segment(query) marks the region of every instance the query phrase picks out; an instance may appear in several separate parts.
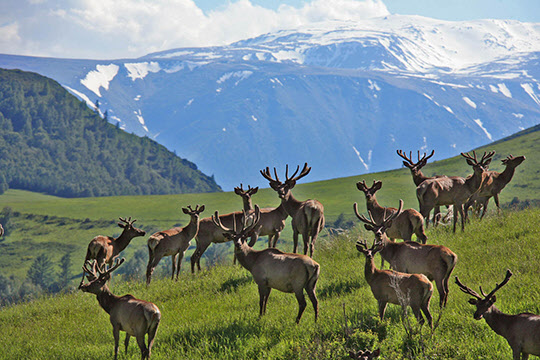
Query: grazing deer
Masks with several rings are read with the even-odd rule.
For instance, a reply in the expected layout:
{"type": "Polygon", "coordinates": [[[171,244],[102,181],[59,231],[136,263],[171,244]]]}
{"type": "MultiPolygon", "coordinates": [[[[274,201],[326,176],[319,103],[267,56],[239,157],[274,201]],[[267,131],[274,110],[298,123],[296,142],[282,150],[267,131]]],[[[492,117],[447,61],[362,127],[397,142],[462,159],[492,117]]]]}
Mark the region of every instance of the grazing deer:
{"type": "Polygon", "coordinates": [[[118,352],[120,331],[126,331],[125,344],[125,350],[127,354],[130,336],[135,336],[140,349],[142,359],[149,359],[151,354],[151,350],[161,317],[160,309],[153,303],[137,299],[131,295],[117,296],[111,293],[107,285],[111,273],[121,265],[125,259],[116,259],[115,265],[110,268],[100,268],[96,260],[86,261],[83,267],[83,272],[87,274],[88,283],[84,284],[80,284],[79,289],[83,291],[95,294],[100,305],[110,316],[110,321],[113,327],[113,334],[115,343],[114,350],[114,359],[117,360],[118,352]],[[145,343],[145,337],[148,333],[148,348],[145,343]]]}
{"type": "Polygon", "coordinates": [[[153,271],[163,257],[168,256],[172,256],[172,280],[174,280],[176,271],[176,281],[178,277],[181,267],[181,263],[186,251],[189,247],[193,238],[197,235],[199,228],[199,215],[204,211],[205,206],[196,205],[194,210],[190,206],[181,209],[185,214],[190,215],[190,223],[183,228],[177,227],[167,230],[154,233],[148,240],[149,259],[146,273],[147,285],[150,284],[153,271]]]}
{"type": "MultiPolygon", "coordinates": [[[[89,243],[85,260],[85,262],[89,260],[95,259],[99,268],[101,268],[106,264],[111,266],[113,262],[118,256],[129,244],[133,238],[146,235],[145,231],[132,226],[138,220],[131,220],[131,216],[129,219],[119,218],[120,222],[118,224],[123,230],[119,237],[115,238],[108,236],[103,236],[101,235],[97,236],[89,243]]],[[[83,271],[83,276],[81,280],[81,285],[84,280],[85,273],[83,271]]]]}
{"type": "MultiPolygon", "coordinates": [[[[379,251],[383,259],[389,263],[391,268],[397,271],[413,274],[423,274],[431,281],[435,281],[436,286],[440,297],[440,307],[446,306],[449,289],[448,286],[448,281],[457,261],[457,255],[446,247],[441,245],[421,244],[412,241],[394,242],[389,239],[386,234],[386,230],[391,226],[392,220],[391,216],[383,218],[382,222],[376,223],[369,212],[369,219],[364,216],[359,214],[356,202],[353,207],[355,213],[359,220],[365,223],[365,228],[374,233],[377,241],[382,243],[383,248],[379,251]]],[[[404,201],[400,200],[399,208],[397,213],[401,212],[404,201]]]]}
{"type": "MultiPolygon", "coordinates": [[[[412,234],[415,233],[419,241],[425,244],[427,240],[427,237],[424,231],[424,218],[416,209],[405,209],[392,222],[392,226],[387,229],[386,232],[387,236],[393,241],[396,239],[402,239],[408,241],[412,240],[412,234]]],[[[397,209],[389,207],[383,207],[378,204],[376,197],[376,192],[382,188],[382,181],[373,181],[373,184],[369,189],[364,180],[360,182],[357,182],[357,188],[365,194],[367,210],[372,214],[374,220],[379,223],[383,220],[385,214],[392,214],[398,211],[397,209]]]]}
{"type": "Polygon", "coordinates": [[[235,253],[241,265],[251,273],[255,282],[258,286],[260,299],[260,317],[264,315],[271,289],[275,289],[287,293],[294,293],[299,305],[299,310],[296,320],[298,324],[306,307],[306,301],[304,295],[304,288],[313,305],[316,322],[318,315],[318,301],[315,293],[315,289],[320,270],[319,264],[306,255],[286,253],[274,248],[268,248],[260,251],[256,251],[246,243],[246,239],[251,236],[251,232],[255,229],[260,219],[260,209],[256,206],[253,214],[254,220],[248,225],[250,217],[244,214],[241,227],[238,229],[233,221],[233,229],[223,226],[218,212],[212,217],[213,223],[223,231],[224,236],[233,241],[235,248],[235,253]]]}
{"type": "MultiPolygon", "coordinates": [[[[414,184],[418,186],[424,181],[429,179],[445,177],[447,176],[442,175],[431,177],[424,175],[421,170],[427,163],[427,160],[431,158],[434,154],[434,149],[428,156],[425,152],[421,159],[419,150],[417,154],[417,159],[418,159],[416,163],[412,161],[412,150],[407,157],[406,153],[401,150],[396,150],[398,156],[404,159],[403,164],[406,167],[410,169],[414,184]]],[[[441,217],[440,212],[440,207],[435,205],[434,209],[433,222],[435,227],[439,222],[441,217]]],[[[426,219],[426,226],[429,222],[429,213],[426,219]]]]}
{"type": "MultiPolygon", "coordinates": [[[[422,316],[422,311],[426,318],[430,327],[432,327],[432,317],[429,310],[429,305],[433,292],[433,286],[426,276],[421,274],[411,274],[399,272],[391,270],[380,270],[376,268],[374,261],[375,254],[384,248],[384,244],[380,241],[375,240],[371,248],[367,247],[366,241],[358,240],[356,244],[357,250],[365,255],[366,259],[365,268],[365,274],[366,280],[370,286],[372,292],[378,303],[379,315],[382,321],[388,303],[400,305],[404,308],[410,306],[419,323],[423,324],[424,320],[422,316]]],[[[395,214],[392,214],[386,221],[391,221],[395,214]]]]}
{"type": "Polygon", "coordinates": [[[516,167],[520,165],[526,158],[523,156],[514,157],[510,154],[507,158],[501,160],[506,169],[502,172],[492,171],[487,171],[483,182],[478,192],[474,193],[465,204],[464,211],[466,215],[470,206],[476,202],[482,210],[481,218],[483,218],[487,210],[488,203],[490,198],[493,197],[499,212],[500,210],[499,195],[502,190],[511,180],[515,172],[516,167]]]}
{"type": "Polygon", "coordinates": [[[276,169],[274,168],[275,179],[271,176],[269,168],[260,171],[261,175],[269,181],[271,188],[277,192],[282,201],[281,203],[288,215],[292,217],[293,239],[293,252],[297,252],[298,238],[298,233],[302,234],[304,245],[304,254],[307,254],[309,248],[309,256],[312,257],[316,240],[319,233],[324,227],[325,220],[324,217],[324,206],[318,201],[313,199],[302,201],[296,200],[292,194],[292,190],[296,184],[296,181],[309,174],[311,168],[306,163],[298,176],[296,176],[299,170],[299,165],[291,177],[288,176],[288,164],[286,167],[286,179],[283,183],[279,180],[276,169]]]}
{"type": "Polygon", "coordinates": [[[365,351],[361,350],[357,351],[351,350],[349,350],[349,357],[355,360],[370,360],[374,359],[380,355],[380,349],[377,349],[373,351],[374,352],[367,350],[365,351]]]}
{"type": "MultiPolygon", "coordinates": [[[[281,231],[285,228],[285,221],[288,215],[282,204],[276,208],[261,208],[260,221],[258,227],[254,229],[252,238],[249,243],[249,246],[253,246],[256,242],[259,236],[268,236],[268,247],[276,247],[281,231]]],[[[241,196],[243,200],[245,212],[249,213],[254,210],[252,205],[251,196],[257,192],[258,187],[252,188],[248,186],[248,190],[244,190],[241,183],[240,187],[235,187],[235,193],[241,196]]]]}
{"type": "Polygon", "coordinates": [[[486,296],[480,286],[481,296],[473,290],[461,283],[456,276],[456,283],[461,291],[474,297],[468,302],[477,307],[473,317],[477,320],[484,318],[491,329],[506,339],[512,350],[514,360],[524,359],[528,359],[530,355],[540,356],[540,316],[529,313],[524,313],[513,315],[502,313],[494,304],[496,300],[495,292],[504,286],[509,280],[512,275],[511,271],[507,270],[505,278],[501,284],[497,284],[495,288],[486,296]]]}
{"type": "Polygon", "coordinates": [[[473,151],[474,158],[465,152],[460,154],[467,159],[467,163],[473,167],[474,173],[466,178],[455,176],[430,179],[423,181],[417,188],[417,196],[420,207],[420,213],[425,217],[429,216],[430,211],[436,206],[441,205],[454,205],[453,233],[455,232],[457,223],[458,213],[461,217],[461,228],[464,232],[465,222],[465,218],[463,210],[463,206],[472,194],[476,192],[480,187],[484,179],[485,170],[491,161],[495,152],[484,153],[480,161],[477,160],[475,151],[473,151]]]}

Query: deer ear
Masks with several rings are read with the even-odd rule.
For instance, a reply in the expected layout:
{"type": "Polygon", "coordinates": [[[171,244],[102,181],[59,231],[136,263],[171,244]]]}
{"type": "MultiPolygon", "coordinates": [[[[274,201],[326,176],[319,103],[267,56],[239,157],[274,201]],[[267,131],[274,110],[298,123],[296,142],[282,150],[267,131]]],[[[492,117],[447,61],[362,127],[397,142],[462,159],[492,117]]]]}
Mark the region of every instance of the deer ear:
{"type": "Polygon", "coordinates": [[[182,208],[182,210],[184,213],[185,214],[189,214],[189,210],[186,208],[182,208]]]}
{"type": "Polygon", "coordinates": [[[125,228],[126,225],[121,223],[117,223],[118,226],[122,228],[125,228]]]}
{"type": "Polygon", "coordinates": [[[253,188],[251,189],[251,193],[252,195],[258,192],[258,187],[253,188]]]}
{"type": "Polygon", "coordinates": [[[235,187],[234,190],[237,195],[242,195],[242,193],[240,189],[241,188],[235,187]]]}
{"type": "Polygon", "coordinates": [[[364,224],[366,230],[371,231],[375,230],[374,229],[373,226],[372,226],[368,224],[364,224]]]}
{"type": "Polygon", "coordinates": [[[477,299],[469,299],[468,303],[469,302],[471,305],[475,305],[479,302],[478,301],[477,299]]]}
{"type": "Polygon", "coordinates": [[[380,181],[374,181],[374,183],[372,187],[372,189],[376,190],[376,191],[382,188],[382,182],[380,181]]]}
{"type": "Polygon", "coordinates": [[[402,162],[404,166],[410,169],[412,168],[412,164],[411,166],[408,162],[404,161],[402,162]]]}
{"type": "Polygon", "coordinates": [[[199,213],[202,213],[204,210],[205,209],[205,205],[202,205],[199,209],[199,213]]]}
{"type": "Polygon", "coordinates": [[[486,160],[483,164],[485,166],[487,166],[491,163],[492,159],[493,158],[490,158],[486,160]]]}
{"type": "Polygon", "coordinates": [[[474,166],[475,165],[474,162],[473,162],[469,159],[467,159],[467,164],[471,166],[474,166]]]}
{"type": "Polygon", "coordinates": [[[492,295],[491,299],[490,300],[491,304],[495,303],[496,301],[496,295],[492,295]]]}
{"type": "Polygon", "coordinates": [[[372,354],[374,356],[379,356],[380,354],[380,348],[375,350],[374,350],[372,354]]]}

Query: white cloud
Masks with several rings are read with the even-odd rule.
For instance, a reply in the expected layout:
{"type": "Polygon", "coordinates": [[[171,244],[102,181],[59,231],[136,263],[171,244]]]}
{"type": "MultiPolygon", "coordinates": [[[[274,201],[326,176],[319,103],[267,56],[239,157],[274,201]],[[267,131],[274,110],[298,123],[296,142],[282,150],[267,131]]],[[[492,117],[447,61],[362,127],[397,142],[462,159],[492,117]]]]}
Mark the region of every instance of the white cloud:
{"type": "Polygon", "coordinates": [[[5,0],[9,3],[5,16],[0,15],[0,38],[1,52],[24,55],[105,59],[142,56],[148,53],[181,47],[222,45],[280,29],[288,29],[327,20],[358,20],[390,14],[381,0],[313,0],[298,8],[281,4],[276,11],[252,4],[249,0],[234,1],[206,14],[191,0],[70,0],[60,0],[53,5],[49,2],[39,0],[24,4],[24,11],[15,7],[16,0],[5,0]]]}

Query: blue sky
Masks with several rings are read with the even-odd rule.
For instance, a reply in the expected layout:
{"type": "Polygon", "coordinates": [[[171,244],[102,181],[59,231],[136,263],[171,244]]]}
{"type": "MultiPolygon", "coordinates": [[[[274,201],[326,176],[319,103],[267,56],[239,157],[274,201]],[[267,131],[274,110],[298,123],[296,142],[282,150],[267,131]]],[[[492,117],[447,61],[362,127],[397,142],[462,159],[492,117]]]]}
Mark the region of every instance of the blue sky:
{"type": "Polygon", "coordinates": [[[510,19],[528,22],[540,22],[540,0],[302,0],[233,0],[229,1],[205,0],[0,0],[0,52],[6,54],[71,58],[101,59],[134,58],[153,52],[183,47],[222,45],[281,29],[290,29],[327,20],[361,21],[365,19],[393,14],[406,15],[418,15],[443,20],[457,21],[481,19],[510,19]]]}

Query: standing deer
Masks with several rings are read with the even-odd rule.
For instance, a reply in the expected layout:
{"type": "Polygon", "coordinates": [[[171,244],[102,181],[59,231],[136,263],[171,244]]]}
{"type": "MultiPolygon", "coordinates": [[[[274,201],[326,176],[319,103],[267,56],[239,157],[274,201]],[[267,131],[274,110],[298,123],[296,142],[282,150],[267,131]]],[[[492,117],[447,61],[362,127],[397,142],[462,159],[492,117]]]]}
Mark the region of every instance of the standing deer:
{"type": "Polygon", "coordinates": [[[190,215],[190,223],[183,228],[177,227],[167,230],[154,233],[148,240],[149,259],[146,273],[147,285],[150,284],[152,275],[155,268],[163,257],[168,256],[172,256],[172,280],[174,280],[176,271],[176,281],[178,277],[181,267],[181,263],[186,251],[189,247],[193,238],[197,235],[199,228],[199,215],[204,211],[205,206],[196,205],[194,210],[190,206],[181,209],[185,214],[190,215]]]}
{"type": "Polygon", "coordinates": [[[511,180],[515,172],[516,167],[520,165],[526,158],[523,156],[514,157],[510,154],[507,158],[501,160],[506,169],[502,172],[492,171],[487,171],[483,182],[478,192],[474,193],[465,204],[464,211],[466,215],[470,206],[476,202],[482,210],[481,218],[483,218],[487,210],[489,199],[493,197],[499,212],[500,210],[499,195],[502,190],[511,180]]]}
{"type": "MultiPolygon", "coordinates": [[[[382,321],[388,303],[400,305],[404,308],[410,306],[419,323],[423,324],[424,320],[422,316],[422,311],[426,318],[430,327],[432,327],[432,317],[429,310],[429,305],[433,292],[433,286],[426,276],[421,274],[410,274],[388,270],[380,270],[376,268],[374,261],[375,254],[384,248],[384,244],[380,241],[375,240],[371,248],[367,247],[366,241],[358,240],[356,244],[357,250],[365,255],[366,259],[365,268],[365,274],[366,280],[370,286],[372,292],[378,303],[379,315],[382,321]]],[[[391,221],[395,214],[388,216],[387,221],[391,221]]]]}
{"type": "Polygon", "coordinates": [[[135,336],[141,352],[141,359],[149,359],[151,354],[151,350],[161,317],[160,309],[153,303],[137,299],[131,295],[117,296],[111,293],[107,285],[111,273],[121,265],[125,259],[116,259],[115,265],[110,268],[99,268],[97,260],[86,261],[83,267],[83,272],[87,274],[88,283],[84,284],[80,284],[79,289],[86,292],[95,294],[100,305],[110,316],[110,321],[113,327],[113,334],[115,343],[114,348],[114,359],[117,360],[119,343],[120,331],[126,331],[125,344],[125,350],[127,354],[130,336],[135,336]],[[146,346],[145,341],[146,334],[148,334],[148,347],[146,346]]]}
{"type": "MultiPolygon", "coordinates": [[[[385,215],[381,223],[376,223],[369,212],[369,219],[364,216],[359,214],[356,202],[353,207],[355,213],[359,220],[365,223],[365,228],[374,233],[377,241],[382,243],[381,256],[384,260],[389,262],[391,268],[397,271],[412,274],[423,274],[431,281],[435,281],[436,286],[440,297],[440,307],[446,306],[449,289],[448,284],[449,278],[457,262],[457,255],[446,247],[441,245],[421,244],[412,241],[396,242],[390,241],[386,234],[386,230],[391,226],[392,220],[391,216],[387,217],[385,215]]],[[[404,201],[400,200],[399,208],[397,213],[401,212],[404,201]]]]}
{"type": "Polygon", "coordinates": [[[1,224],[0,225],[0,237],[3,236],[4,232],[4,230],[1,224]]]}
{"type": "MultiPolygon", "coordinates": [[[[89,260],[95,259],[99,268],[102,268],[106,263],[111,267],[113,262],[118,256],[129,244],[133,238],[146,235],[145,231],[132,226],[138,220],[131,220],[131,216],[129,219],[119,218],[120,222],[118,224],[123,230],[119,237],[115,238],[108,236],[103,236],[101,235],[97,236],[89,243],[85,260],[85,262],[89,260]]],[[[83,283],[85,274],[83,271],[83,276],[81,280],[81,284],[83,283]]]]}
{"type": "MultiPolygon", "coordinates": [[[[405,209],[392,222],[392,226],[386,230],[387,236],[393,241],[396,239],[402,239],[407,241],[412,240],[412,234],[415,233],[419,241],[425,244],[427,240],[427,237],[424,231],[424,218],[416,209],[405,209]]],[[[369,189],[364,180],[360,182],[357,182],[357,188],[365,194],[367,210],[372,214],[374,220],[379,223],[383,220],[385,214],[392,214],[397,212],[397,209],[389,207],[383,207],[378,204],[376,197],[376,192],[383,187],[381,181],[373,181],[373,184],[369,189]]]]}
{"type": "Polygon", "coordinates": [[[454,205],[453,233],[455,232],[457,223],[458,213],[461,217],[461,228],[464,232],[465,222],[465,218],[463,210],[463,206],[472,194],[476,192],[480,187],[484,179],[485,170],[491,161],[495,152],[484,153],[480,161],[477,160],[475,151],[473,151],[474,158],[465,152],[460,154],[467,159],[467,163],[473,167],[474,173],[466,178],[455,176],[430,179],[423,181],[417,188],[417,196],[420,207],[420,213],[425,217],[429,216],[430,211],[436,206],[441,205],[454,205]]]}
{"type": "MultiPolygon", "coordinates": [[[[222,243],[230,241],[230,239],[224,236],[222,230],[214,224],[211,217],[200,219],[199,224],[199,231],[195,237],[196,243],[196,249],[191,257],[191,270],[193,274],[195,271],[195,266],[197,266],[198,271],[201,271],[200,259],[208,247],[213,243],[222,243]]],[[[243,211],[220,215],[221,222],[228,227],[234,227],[232,226],[240,227],[243,220],[243,211]],[[234,221],[236,225],[232,225],[234,221]]]]}
{"type": "Polygon", "coordinates": [[[377,349],[373,351],[374,352],[367,350],[365,351],[361,350],[357,351],[351,350],[349,352],[349,357],[355,360],[370,360],[374,359],[380,355],[380,349],[377,349]]]}
{"type": "Polygon", "coordinates": [[[477,320],[484,318],[491,329],[506,339],[512,350],[514,360],[524,359],[528,359],[530,355],[540,356],[540,316],[529,313],[524,313],[513,315],[502,313],[494,304],[496,300],[495,292],[504,286],[509,280],[512,275],[511,271],[507,270],[505,278],[501,284],[497,284],[495,288],[486,296],[480,286],[481,296],[473,290],[461,283],[456,276],[456,283],[461,291],[474,297],[468,302],[477,307],[473,317],[477,320]]]}
{"type": "MultiPolygon", "coordinates": [[[[276,247],[281,231],[285,228],[285,221],[288,215],[282,204],[276,208],[262,208],[261,210],[260,219],[258,227],[254,229],[252,238],[249,243],[249,246],[253,246],[256,242],[259,236],[268,236],[268,247],[276,247]]],[[[251,196],[257,192],[258,187],[252,188],[248,186],[248,190],[244,190],[241,183],[240,187],[235,187],[235,193],[243,198],[244,208],[246,213],[252,212],[254,210],[252,205],[251,196]]]]}
{"type": "Polygon", "coordinates": [[[223,226],[218,211],[212,218],[213,222],[224,232],[224,236],[233,241],[235,248],[235,253],[241,265],[251,273],[255,282],[258,286],[260,299],[260,317],[264,315],[271,289],[275,289],[287,293],[294,293],[299,305],[299,310],[296,320],[298,324],[307,305],[304,294],[304,288],[313,305],[316,322],[318,315],[318,301],[315,293],[315,289],[320,270],[319,264],[306,255],[285,253],[275,248],[268,248],[257,252],[245,242],[260,220],[260,210],[257,205],[254,211],[252,224],[247,225],[250,217],[244,214],[241,227],[238,229],[233,221],[233,229],[223,226]]]}
{"type": "Polygon", "coordinates": [[[286,179],[283,183],[279,180],[276,169],[274,167],[275,180],[271,175],[268,167],[260,172],[263,177],[268,180],[272,189],[277,192],[282,201],[281,203],[288,215],[292,217],[293,239],[293,252],[297,252],[298,238],[298,233],[302,234],[304,245],[304,254],[307,254],[309,248],[309,256],[312,257],[316,240],[319,233],[324,227],[325,220],[324,217],[324,206],[318,201],[313,199],[302,201],[296,200],[292,194],[292,190],[296,184],[296,181],[309,174],[311,168],[306,163],[298,176],[296,176],[299,170],[299,165],[291,177],[288,176],[288,165],[286,165],[286,179]]]}
{"type": "MultiPolygon", "coordinates": [[[[442,175],[431,177],[424,175],[421,170],[427,163],[427,160],[431,158],[434,154],[434,149],[428,156],[425,152],[421,159],[419,150],[417,154],[417,159],[418,159],[416,163],[412,161],[412,150],[407,157],[406,153],[401,150],[395,150],[399,156],[404,159],[403,164],[406,167],[411,171],[412,178],[415,185],[418,186],[424,181],[429,179],[445,177],[447,176],[442,175]]],[[[433,222],[434,226],[436,226],[440,219],[440,207],[435,205],[434,209],[433,222]]],[[[429,213],[426,219],[426,226],[429,222],[429,213]]]]}

